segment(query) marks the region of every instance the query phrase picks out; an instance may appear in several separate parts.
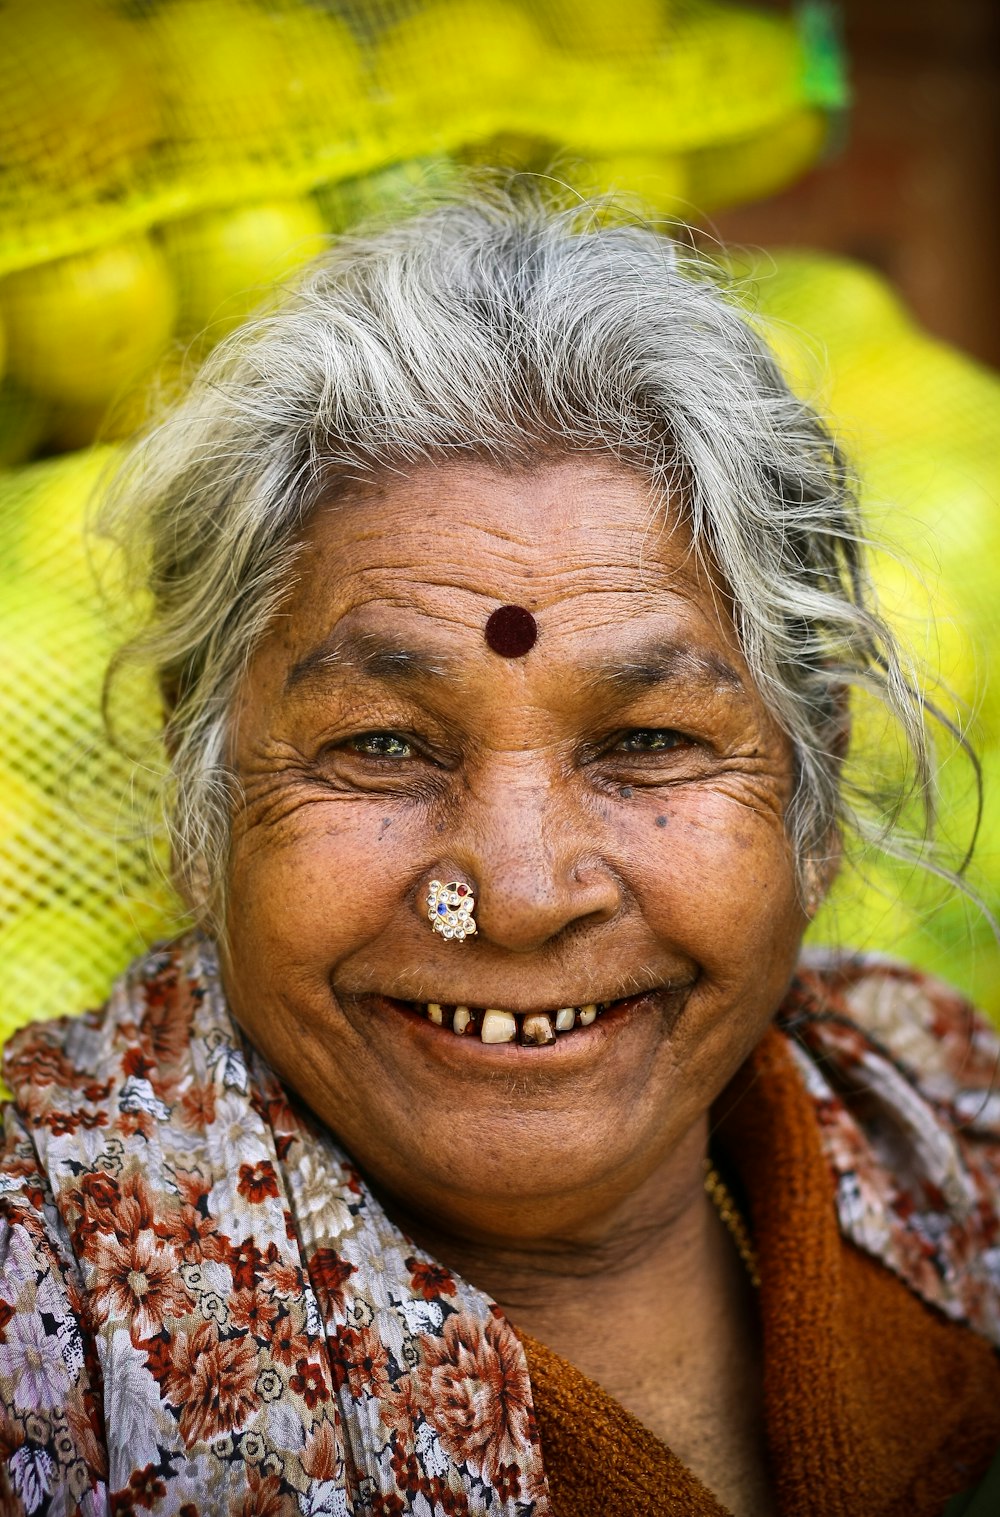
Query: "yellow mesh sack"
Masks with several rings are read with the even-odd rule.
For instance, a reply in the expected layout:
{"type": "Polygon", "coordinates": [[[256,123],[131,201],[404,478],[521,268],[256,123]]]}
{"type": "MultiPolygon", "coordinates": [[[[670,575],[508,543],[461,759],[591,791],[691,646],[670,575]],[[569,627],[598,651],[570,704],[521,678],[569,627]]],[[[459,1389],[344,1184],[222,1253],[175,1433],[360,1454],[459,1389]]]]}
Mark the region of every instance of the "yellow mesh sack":
{"type": "MultiPolygon", "coordinates": [[[[843,259],[802,252],[771,255],[745,272],[756,278],[758,320],[793,386],[835,420],[837,434],[861,472],[866,520],[882,547],[874,561],[876,583],[891,620],[930,677],[930,697],[975,745],[983,765],[985,807],[969,881],[994,913],[1000,912],[1000,684],[995,675],[1000,645],[1000,380],[994,373],[920,331],[892,289],[872,271],[843,259]]],[[[908,867],[869,859],[845,871],[811,933],[814,939],[897,953],[965,987],[981,1005],[1000,1017],[1000,949],[985,917],[958,891],[908,867]]],[[[959,855],[976,825],[976,795],[970,768],[954,744],[945,744],[940,823],[959,855]]]]}
{"type": "MultiPolygon", "coordinates": [[[[0,477],[0,782],[0,1036],[31,1017],[84,1006],[102,997],[113,974],[146,942],[177,920],[176,908],[138,840],[127,836],[135,790],[144,776],[106,743],[102,726],[101,692],[104,670],[118,637],[113,618],[94,588],[95,564],[84,533],[87,505],[109,459],[110,449],[94,449],[0,477]]],[[[142,691],[137,718],[155,727],[156,717],[151,694],[142,691]]]]}
{"type": "Polygon", "coordinates": [[[571,153],[650,152],[674,154],[747,139],[810,107],[840,107],[845,88],[832,34],[817,3],[766,11],[708,0],[548,0],[529,6],[510,0],[371,0],[365,5],[296,0],[155,0],[140,7],[106,0],[7,0],[0,22],[0,273],[78,252],[196,210],[293,193],[415,157],[440,155],[499,133],[566,147],[571,153]]]}
{"type": "Polygon", "coordinates": [[[126,400],[175,343],[217,339],[316,250],[318,239],[394,198],[402,178],[445,176],[456,161],[502,162],[545,170],[556,155],[561,175],[581,188],[638,192],[661,211],[691,216],[775,189],[800,173],[823,152],[828,114],[845,104],[839,51],[819,0],[768,11],[712,0],[549,0],[531,6],[512,0],[32,0],[8,0],[0,9],[0,375],[0,467],[26,460],[40,447],[56,451],[127,433],[136,419],[126,400]]]}

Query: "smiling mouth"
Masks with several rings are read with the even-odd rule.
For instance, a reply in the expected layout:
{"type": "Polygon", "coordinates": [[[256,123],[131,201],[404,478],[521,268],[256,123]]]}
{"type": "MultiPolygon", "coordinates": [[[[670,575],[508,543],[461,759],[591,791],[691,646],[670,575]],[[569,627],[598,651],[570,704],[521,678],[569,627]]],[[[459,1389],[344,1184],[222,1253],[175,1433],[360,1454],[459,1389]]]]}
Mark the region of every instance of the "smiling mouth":
{"type": "Polygon", "coordinates": [[[591,1026],[604,1015],[632,1008],[648,998],[649,991],[619,1000],[558,1008],[553,1010],[518,1013],[505,1009],[394,1000],[393,1004],[424,1019],[445,1032],[464,1037],[478,1038],[483,1044],[498,1045],[509,1043],[538,1047],[552,1046],[566,1037],[591,1026]]]}

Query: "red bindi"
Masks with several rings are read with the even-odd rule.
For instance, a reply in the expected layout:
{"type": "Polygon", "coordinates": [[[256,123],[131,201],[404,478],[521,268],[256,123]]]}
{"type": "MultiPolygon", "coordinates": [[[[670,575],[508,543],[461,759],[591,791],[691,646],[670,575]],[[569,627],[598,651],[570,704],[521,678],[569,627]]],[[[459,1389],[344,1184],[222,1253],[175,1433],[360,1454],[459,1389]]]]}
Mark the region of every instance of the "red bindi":
{"type": "Polygon", "coordinates": [[[529,652],[537,640],[538,630],[535,618],[527,609],[514,605],[506,605],[499,608],[490,615],[485,627],[485,638],[489,647],[496,653],[504,657],[515,658],[523,656],[529,652]]]}

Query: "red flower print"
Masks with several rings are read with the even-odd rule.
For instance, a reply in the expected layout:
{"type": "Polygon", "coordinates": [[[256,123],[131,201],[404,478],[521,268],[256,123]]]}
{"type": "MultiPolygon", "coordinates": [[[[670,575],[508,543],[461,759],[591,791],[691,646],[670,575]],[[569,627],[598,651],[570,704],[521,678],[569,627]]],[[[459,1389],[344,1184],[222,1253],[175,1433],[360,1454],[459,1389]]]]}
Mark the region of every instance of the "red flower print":
{"type": "Polygon", "coordinates": [[[131,1173],[120,1182],[104,1174],[82,1176],[79,1185],[69,1193],[68,1199],[79,1209],[81,1216],[74,1229],[74,1242],[82,1252],[91,1253],[90,1241],[96,1234],[111,1235],[124,1243],[146,1230],[152,1231],[154,1227],[154,1207],[146,1179],[141,1173],[131,1173]]]}
{"type": "Polygon", "coordinates": [[[247,1471],[248,1491],[239,1503],[230,1506],[230,1517],[288,1517],[288,1513],[295,1509],[283,1495],[279,1477],[273,1474],[264,1476],[250,1466],[247,1471]]]}
{"type": "Polygon", "coordinates": [[[95,1317],[101,1324],[115,1319],[129,1325],[134,1341],[154,1337],[163,1329],[165,1319],[187,1313],[192,1307],[191,1297],[177,1271],[178,1260],[175,1252],[148,1230],[143,1230],[133,1239],[124,1241],[99,1234],[93,1239],[89,1251],[95,1272],[89,1300],[95,1317]]]}
{"type": "Polygon", "coordinates": [[[345,1303],[342,1287],[355,1271],[355,1266],[338,1255],[332,1248],[320,1248],[307,1262],[307,1268],[315,1290],[328,1315],[343,1317],[345,1310],[345,1303]]]}
{"type": "Polygon", "coordinates": [[[452,1274],[445,1268],[432,1262],[424,1261],[409,1256],[405,1261],[405,1265],[410,1271],[411,1284],[414,1291],[426,1300],[431,1300],[440,1295],[456,1295],[456,1286],[452,1274]]]}
{"type": "Polygon", "coordinates": [[[338,1389],[346,1383],[355,1399],[366,1393],[378,1399],[392,1395],[388,1371],[388,1353],[380,1336],[372,1327],[358,1329],[342,1328],[330,1342],[331,1367],[335,1385],[338,1389]]]}
{"type": "Polygon", "coordinates": [[[114,1207],[120,1198],[121,1188],[117,1180],[103,1172],[97,1172],[83,1175],[80,1180],[79,1190],[76,1194],[84,1199],[79,1203],[85,1207],[91,1202],[94,1207],[103,1211],[114,1207]]]}
{"type": "Polygon", "coordinates": [[[148,1081],[156,1071],[155,1063],[150,1059],[137,1047],[131,1047],[126,1052],[122,1061],[122,1068],[125,1076],[148,1081]]]}
{"type": "Polygon", "coordinates": [[[452,1457],[495,1484],[502,1478],[510,1481],[509,1466],[518,1464],[531,1444],[532,1418],[528,1373],[519,1342],[507,1322],[493,1318],[481,1321],[465,1313],[450,1316],[440,1337],[425,1335],[419,1340],[422,1356],[415,1373],[429,1411],[427,1415],[452,1457]]]}
{"type": "MultiPolygon", "coordinates": [[[[88,1389],[83,1393],[82,1405],[71,1400],[66,1409],[66,1413],[69,1430],[79,1454],[86,1462],[89,1469],[97,1479],[107,1479],[107,1446],[103,1412],[94,1393],[88,1389]]],[[[92,1373],[99,1379],[99,1367],[95,1363],[92,1373]]]]}
{"type": "Polygon", "coordinates": [[[266,1090],[256,1091],[251,1095],[251,1105],[264,1122],[274,1131],[297,1134],[300,1126],[295,1113],[283,1091],[277,1086],[266,1090]]]}
{"type": "Polygon", "coordinates": [[[199,1264],[207,1260],[222,1263],[229,1262],[231,1246],[228,1238],[218,1232],[216,1219],[205,1216],[193,1206],[186,1205],[173,1212],[167,1212],[154,1228],[158,1237],[176,1247],[185,1263],[199,1264]]]}
{"type": "Polygon", "coordinates": [[[395,1493],[379,1494],[374,1497],[370,1509],[372,1517],[400,1517],[405,1509],[401,1498],[395,1493]]]}
{"type": "Polygon", "coordinates": [[[211,1182],[197,1170],[191,1171],[176,1169],[175,1176],[178,1191],[184,1203],[201,1211],[205,1211],[205,1205],[211,1190],[211,1182]]]}
{"type": "Polygon", "coordinates": [[[132,1137],[137,1136],[148,1140],[152,1136],[154,1129],[154,1119],[150,1114],[144,1111],[126,1112],[121,1114],[117,1119],[117,1128],[120,1135],[132,1137]]]}
{"type": "Polygon", "coordinates": [[[310,1362],[304,1357],[296,1362],[296,1372],[289,1380],[289,1388],[303,1399],[310,1411],[321,1401],[329,1398],[329,1390],[322,1365],[310,1362]]]}
{"type": "Polygon", "coordinates": [[[171,1340],[165,1336],[159,1335],[150,1339],[137,1342],[135,1346],[146,1353],[146,1366],[157,1381],[161,1387],[171,1370],[173,1353],[171,1340]]]}
{"type": "Polygon", "coordinates": [[[275,1246],[272,1242],[268,1247],[264,1260],[265,1266],[261,1273],[262,1281],[267,1289],[279,1297],[286,1298],[300,1295],[303,1287],[303,1276],[299,1266],[280,1260],[275,1246]]]}
{"type": "Polygon", "coordinates": [[[189,1043],[194,1005],[183,989],[172,984],[166,988],[166,995],[148,998],[141,1026],[142,1046],[161,1079],[166,1079],[183,1059],[189,1043]]]}
{"type": "Polygon", "coordinates": [[[191,1335],[179,1331],[174,1340],[170,1367],[162,1382],[164,1398],[180,1412],[180,1431],[186,1446],[202,1441],[209,1442],[225,1434],[240,1431],[260,1405],[254,1388],[259,1367],[256,1349],[245,1339],[220,1340],[214,1322],[202,1323],[191,1335]]]}
{"type": "Polygon", "coordinates": [[[279,1311],[278,1304],[269,1296],[258,1289],[237,1291],[228,1298],[229,1320],[233,1327],[251,1334],[264,1342],[268,1341],[279,1311]]]}
{"type": "Polygon", "coordinates": [[[76,1083],[77,1076],[72,1064],[62,1050],[48,1043],[45,1031],[30,1028],[11,1039],[5,1052],[5,1076],[10,1087],[16,1092],[23,1080],[40,1087],[56,1084],[72,1089],[76,1083]]]}
{"type": "Polygon", "coordinates": [[[184,1126],[202,1132],[214,1123],[216,1114],[216,1096],[214,1084],[197,1082],[193,1084],[181,1097],[176,1108],[179,1119],[184,1126]]]}
{"type": "Polygon", "coordinates": [[[157,1466],[148,1463],[143,1469],[134,1471],[130,1477],[128,1490],[134,1505],[151,1509],[156,1499],[166,1495],[166,1484],[157,1472],[157,1466]]]}
{"type": "Polygon", "coordinates": [[[230,1245],[228,1262],[232,1274],[234,1289],[250,1289],[258,1279],[262,1257],[260,1251],[252,1241],[248,1239],[236,1245],[230,1245]]]}
{"type": "Polygon", "coordinates": [[[422,1490],[426,1495],[429,1485],[428,1478],[424,1475],[420,1464],[414,1452],[395,1449],[390,1460],[390,1465],[397,1487],[402,1491],[414,1495],[422,1490]]]}
{"type": "Polygon", "coordinates": [[[272,1163],[265,1160],[253,1165],[246,1163],[241,1164],[239,1173],[238,1192],[253,1204],[259,1203],[269,1197],[277,1197],[279,1193],[277,1178],[272,1163]]]}
{"type": "Polygon", "coordinates": [[[336,1431],[330,1422],[324,1421],[314,1425],[313,1430],[301,1454],[300,1459],[303,1470],[310,1479],[319,1482],[331,1481],[336,1478],[341,1462],[336,1431]]]}
{"type": "Polygon", "coordinates": [[[502,1503],[519,1497],[521,1488],[520,1483],[520,1467],[515,1463],[499,1466],[495,1487],[498,1497],[502,1503]]]}
{"type": "Polygon", "coordinates": [[[383,1395],[380,1411],[381,1420],[387,1429],[405,1440],[410,1438],[422,1410],[411,1376],[403,1375],[397,1386],[389,1386],[383,1395]]]}
{"type": "Polygon", "coordinates": [[[294,1329],[291,1318],[286,1316],[281,1322],[272,1336],[269,1346],[272,1357],[276,1362],[291,1367],[308,1358],[311,1348],[309,1337],[294,1329]]]}
{"type": "Polygon", "coordinates": [[[58,1110],[48,1113],[42,1120],[42,1124],[55,1136],[62,1136],[71,1134],[77,1130],[81,1122],[81,1115],[63,1111],[58,1110]]]}

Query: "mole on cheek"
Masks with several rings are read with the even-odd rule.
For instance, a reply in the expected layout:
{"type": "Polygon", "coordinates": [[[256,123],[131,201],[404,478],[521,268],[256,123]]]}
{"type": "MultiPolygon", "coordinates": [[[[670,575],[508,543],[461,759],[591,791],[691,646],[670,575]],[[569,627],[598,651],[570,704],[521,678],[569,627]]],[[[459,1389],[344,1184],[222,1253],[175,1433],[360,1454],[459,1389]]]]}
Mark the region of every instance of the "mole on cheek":
{"type": "Polygon", "coordinates": [[[656,826],[662,828],[667,827],[668,818],[664,815],[656,816],[656,826]]]}

